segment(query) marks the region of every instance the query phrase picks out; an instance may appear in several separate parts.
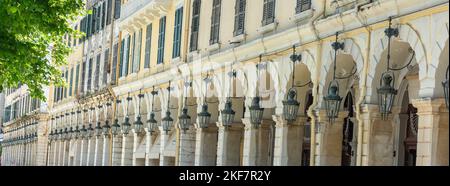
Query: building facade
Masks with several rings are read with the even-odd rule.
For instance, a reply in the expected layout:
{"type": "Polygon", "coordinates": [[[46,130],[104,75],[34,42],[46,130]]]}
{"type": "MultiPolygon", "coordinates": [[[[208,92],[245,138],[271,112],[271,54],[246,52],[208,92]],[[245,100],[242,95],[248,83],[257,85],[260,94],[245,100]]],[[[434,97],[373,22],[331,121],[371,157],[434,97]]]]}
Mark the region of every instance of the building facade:
{"type": "Polygon", "coordinates": [[[448,165],[448,89],[443,88],[443,81],[448,80],[448,0],[323,0],[126,0],[87,0],[86,8],[93,12],[73,24],[74,28],[87,34],[79,40],[66,36],[67,43],[73,50],[68,64],[61,69],[69,87],[47,87],[48,102],[42,103],[26,96],[26,86],[5,94],[4,133],[2,165],[77,166],[285,166],[409,166],[448,165]]]}

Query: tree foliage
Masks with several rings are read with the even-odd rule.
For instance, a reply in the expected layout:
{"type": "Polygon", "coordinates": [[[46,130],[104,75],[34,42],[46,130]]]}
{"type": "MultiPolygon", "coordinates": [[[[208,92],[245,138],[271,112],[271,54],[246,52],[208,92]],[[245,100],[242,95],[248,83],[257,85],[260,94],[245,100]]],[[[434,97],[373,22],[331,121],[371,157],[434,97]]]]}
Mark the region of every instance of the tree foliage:
{"type": "Polygon", "coordinates": [[[81,36],[81,33],[73,29],[70,24],[79,16],[85,13],[83,10],[84,4],[83,0],[0,0],[0,92],[5,88],[15,88],[20,84],[27,85],[31,96],[44,100],[46,99],[42,88],[53,83],[56,85],[65,85],[61,76],[60,66],[66,63],[66,59],[71,49],[65,44],[64,35],[68,34],[76,38],[81,36]]]}

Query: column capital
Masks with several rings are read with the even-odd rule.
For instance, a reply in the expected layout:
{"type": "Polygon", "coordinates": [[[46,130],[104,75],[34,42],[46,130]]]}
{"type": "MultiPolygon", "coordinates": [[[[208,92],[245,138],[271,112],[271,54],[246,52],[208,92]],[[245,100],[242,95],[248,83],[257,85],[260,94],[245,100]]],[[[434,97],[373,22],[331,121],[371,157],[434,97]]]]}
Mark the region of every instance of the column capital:
{"type": "MultiPolygon", "coordinates": [[[[327,115],[326,110],[319,110],[317,113],[318,118],[317,118],[319,122],[328,122],[329,120],[329,119],[327,115]]],[[[348,111],[340,111],[338,114],[337,118],[334,120],[338,120],[336,121],[342,120],[348,116],[348,111]]]]}
{"type": "Polygon", "coordinates": [[[427,114],[425,115],[432,114],[437,114],[445,110],[449,111],[445,108],[445,100],[441,98],[439,99],[421,98],[423,99],[416,99],[412,100],[412,102],[413,106],[417,108],[417,114],[420,115],[427,114]]]}

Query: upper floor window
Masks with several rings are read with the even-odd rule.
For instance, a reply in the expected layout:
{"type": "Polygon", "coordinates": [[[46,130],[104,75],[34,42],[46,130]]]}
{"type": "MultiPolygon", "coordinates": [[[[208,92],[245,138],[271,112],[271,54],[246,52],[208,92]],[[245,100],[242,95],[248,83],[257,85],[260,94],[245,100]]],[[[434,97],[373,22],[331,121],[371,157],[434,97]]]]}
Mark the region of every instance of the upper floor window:
{"type": "Polygon", "coordinates": [[[275,6],[276,0],[264,0],[263,17],[262,24],[263,26],[268,25],[272,23],[274,23],[275,17],[275,6]]]}
{"type": "Polygon", "coordinates": [[[246,0],[236,0],[235,9],[235,17],[234,32],[234,36],[237,36],[243,34],[245,29],[245,18],[246,4],[246,0]]]}
{"type": "Polygon", "coordinates": [[[165,38],[166,22],[166,18],[165,16],[161,18],[159,24],[159,32],[158,45],[157,64],[162,64],[164,61],[164,56],[165,38]]]}
{"type": "Polygon", "coordinates": [[[175,58],[180,57],[181,43],[182,25],[183,11],[183,7],[179,8],[178,8],[175,13],[175,17],[174,34],[173,49],[172,58],[175,58]]]}
{"type": "Polygon", "coordinates": [[[311,0],[297,0],[296,13],[297,14],[298,14],[307,10],[311,9],[311,0]]]}
{"type": "Polygon", "coordinates": [[[210,42],[210,46],[219,42],[220,27],[220,23],[221,5],[221,0],[213,0],[212,14],[211,19],[211,27],[210,42]]]}
{"type": "Polygon", "coordinates": [[[146,30],[145,47],[145,55],[144,68],[149,68],[150,66],[151,43],[152,31],[152,24],[148,24],[150,25],[147,25],[146,30]]]}
{"type": "Polygon", "coordinates": [[[198,38],[199,32],[200,16],[201,0],[194,0],[193,4],[192,15],[192,21],[190,41],[190,50],[191,52],[197,50],[198,50],[198,38]]]}

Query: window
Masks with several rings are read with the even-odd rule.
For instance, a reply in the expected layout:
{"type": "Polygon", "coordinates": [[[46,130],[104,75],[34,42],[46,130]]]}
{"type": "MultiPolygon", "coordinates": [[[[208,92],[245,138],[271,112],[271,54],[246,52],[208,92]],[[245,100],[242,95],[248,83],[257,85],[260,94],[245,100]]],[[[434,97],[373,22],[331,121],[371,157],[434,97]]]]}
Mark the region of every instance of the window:
{"type": "Polygon", "coordinates": [[[95,63],[95,67],[94,76],[95,77],[94,82],[94,90],[98,90],[99,89],[99,85],[100,71],[101,57],[101,53],[97,55],[97,59],[95,63]]]}
{"type": "Polygon", "coordinates": [[[107,7],[108,8],[106,18],[106,23],[107,25],[111,24],[111,20],[112,4],[112,0],[108,0],[107,7]]]}
{"type": "Polygon", "coordinates": [[[124,61],[124,57],[125,57],[124,53],[125,43],[125,39],[122,39],[121,44],[120,53],[120,57],[119,72],[120,75],[118,76],[123,77],[124,75],[124,67],[123,69],[124,61]]]}
{"type": "Polygon", "coordinates": [[[262,24],[263,26],[268,25],[272,23],[274,23],[275,15],[275,0],[264,0],[263,17],[262,24]]]}
{"type": "Polygon", "coordinates": [[[106,49],[104,55],[104,59],[103,68],[102,73],[103,71],[102,84],[102,85],[106,85],[107,83],[107,75],[109,71],[110,68],[109,67],[110,63],[109,65],[109,49],[106,49]]]}
{"type": "Polygon", "coordinates": [[[132,42],[131,44],[132,48],[130,48],[131,56],[130,55],[131,65],[131,73],[134,73],[135,59],[136,59],[135,56],[135,50],[136,46],[135,48],[136,38],[136,32],[134,32],[132,38],[132,42]]]}
{"type": "Polygon", "coordinates": [[[173,49],[172,58],[175,58],[180,57],[181,43],[182,25],[183,11],[183,7],[179,8],[178,8],[175,13],[175,17],[174,34],[173,49]]]}
{"type": "Polygon", "coordinates": [[[80,93],[84,93],[85,88],[84,90],[84,87],[85,83],[86,79],[85,81],[86,67],[87,69],[86,65],[86,61],[85,60],[82,64],[81,69],[81,82],[80,93]]]}
{"type": "MultiPolygon", "coordinates": [[[[65,81],[68,82],[69,79],[68,74],[69,73],[67,69],[64,76],[65,77],[65,81]]],[[[67,91],[68,91],[66,87],[63,88],[64,94],[64,98],[68,97],[67,96],[67,91]]]]}
{"type": "Polygon", "coordinates": [[[106,5],[106,1],[104,1],[102,5],[102,10],[101,23],[101,27],[102,29],[106,27],[105,22],[106,24],[106,7],[107,9],[106,5]]]}
{"type": "Polygon", "coordinates": [[[70,77],[69,86],[70,84],[69,89],[69,97],[73,96],[72,95],[73,87],[73,80],[74,72],[74,68],[71,68],[70,73],[70,77]]]}
{"type": "Polygon", "coordinates": [[[246,0],[236,0],[235,9],[235,17],[234,32],[234,36],[238,36],[242,34],[244,34],[245,26],[245,18],[246,4],[246,0]]]}
{"type": "Polygon", "coordinates": [[[111,76],[111,82],[115,83],[117,74],[117,70],[118,54],[118,45],[117,42],[114,46],[113,51],[113,60],[111,76]]]}
{"type": "MultiPolygon", "coordinates": [[[[77,45],[77,41],[75,37],[73,41],[73,46],[76,46],[77,45]]],[[[74,28],[74,30],[77,30],[78,32],[78,26],[77,24],[74,28]]]]}
{"type": "Polygon", "coordinates": [[[296,13],[297,14],[298,14],[305,11],[310,9],[311,7],[311,0],[297,0],[296,13]]]}
{"type": "Polygon", "coordinates": [[[117,19],[121,18],[120,17],[121,7],[121,0],[115,0],[114,14],[114,18],[117,19]]]}
{"type": "Polygon", "coordinates": [[[129,56],[130,38],[132,36],[127,36],[126,38],[122,40],[121,53],[121,73],[120,77],[123,77],[127,75],[128,74],[129,56]]]}
{"type": "Polygon", "coordinates": [[[151,43],[152,31],[152,24],[148,24],[150,25],[147,25],[146,31],[145,52],[145,57],[144,68],[149,68],[150,66],[151,43]]]}
{"type": "Polygon", "coordinates": [[[90,91],[92,87],[92,73],[93,63],[93,59],[91,58],[90,57],[88,66],[87,69],[88,67],[87,83],[87,90],[90,91]]]}
{"type": "Polygon", "coordinates": [[[192,21],[190,41],[190,50],[191,52],[197,50],[198,50],[198,38],[199,32],[200,16],[201,0],[194,0],[193,4],[192,17],[192,21]]]}
{"type": "Polygon", "coordinates": [[[80,65],[78,63],[76,66],[75,84],[74,89],[75,87],[75,93],[78,94],[79,86],[78,88],[79,74],[79,69],[80,65]]]}
{"type": "Polygon", "coordinates": [[[142,30],[141,28],[137,34],[134,34],[133,43],[133,54],[134,56],[133,61],[133,65],[132,67],[133,71],[131,72],[135,73],[139,71],[140,67],[141,51],[142,34],[142,30]]]}
{"type": "Polygon", "coordinates": [[[162,64],[164,61],[164,54],[165,36],[166,18],[165,16],[160,19],[159,30],[158,47],[158,53],[157,60],[157,64],[162,64]]]}
{"type": "Polygon", "coordinates": [[[87,33],[87,37],[89,38],[92,34],[92,29],[93,31],[92,26],[92,14],[89,14],[88,16],[88,20],[86,24],[87,26],[87,31],[86,29],[87,33]]]}
{"type": "Polygon", "coordinates": [[[97,9],[95,6],[92,11],[92,20],[91,25],[92,23],[91,28],[92,26],[91,34],[94,34],[96,32],[97,28],[97,12],[98,14],[97,9]]]}
{"type": "Polygon", "coordinates": [[[213,0],[213,4],[211,20],[211,27],[210,42],[210,46],[219,42],[220,27],[220,23],[221,5],[221,0],[213,0]]]}

